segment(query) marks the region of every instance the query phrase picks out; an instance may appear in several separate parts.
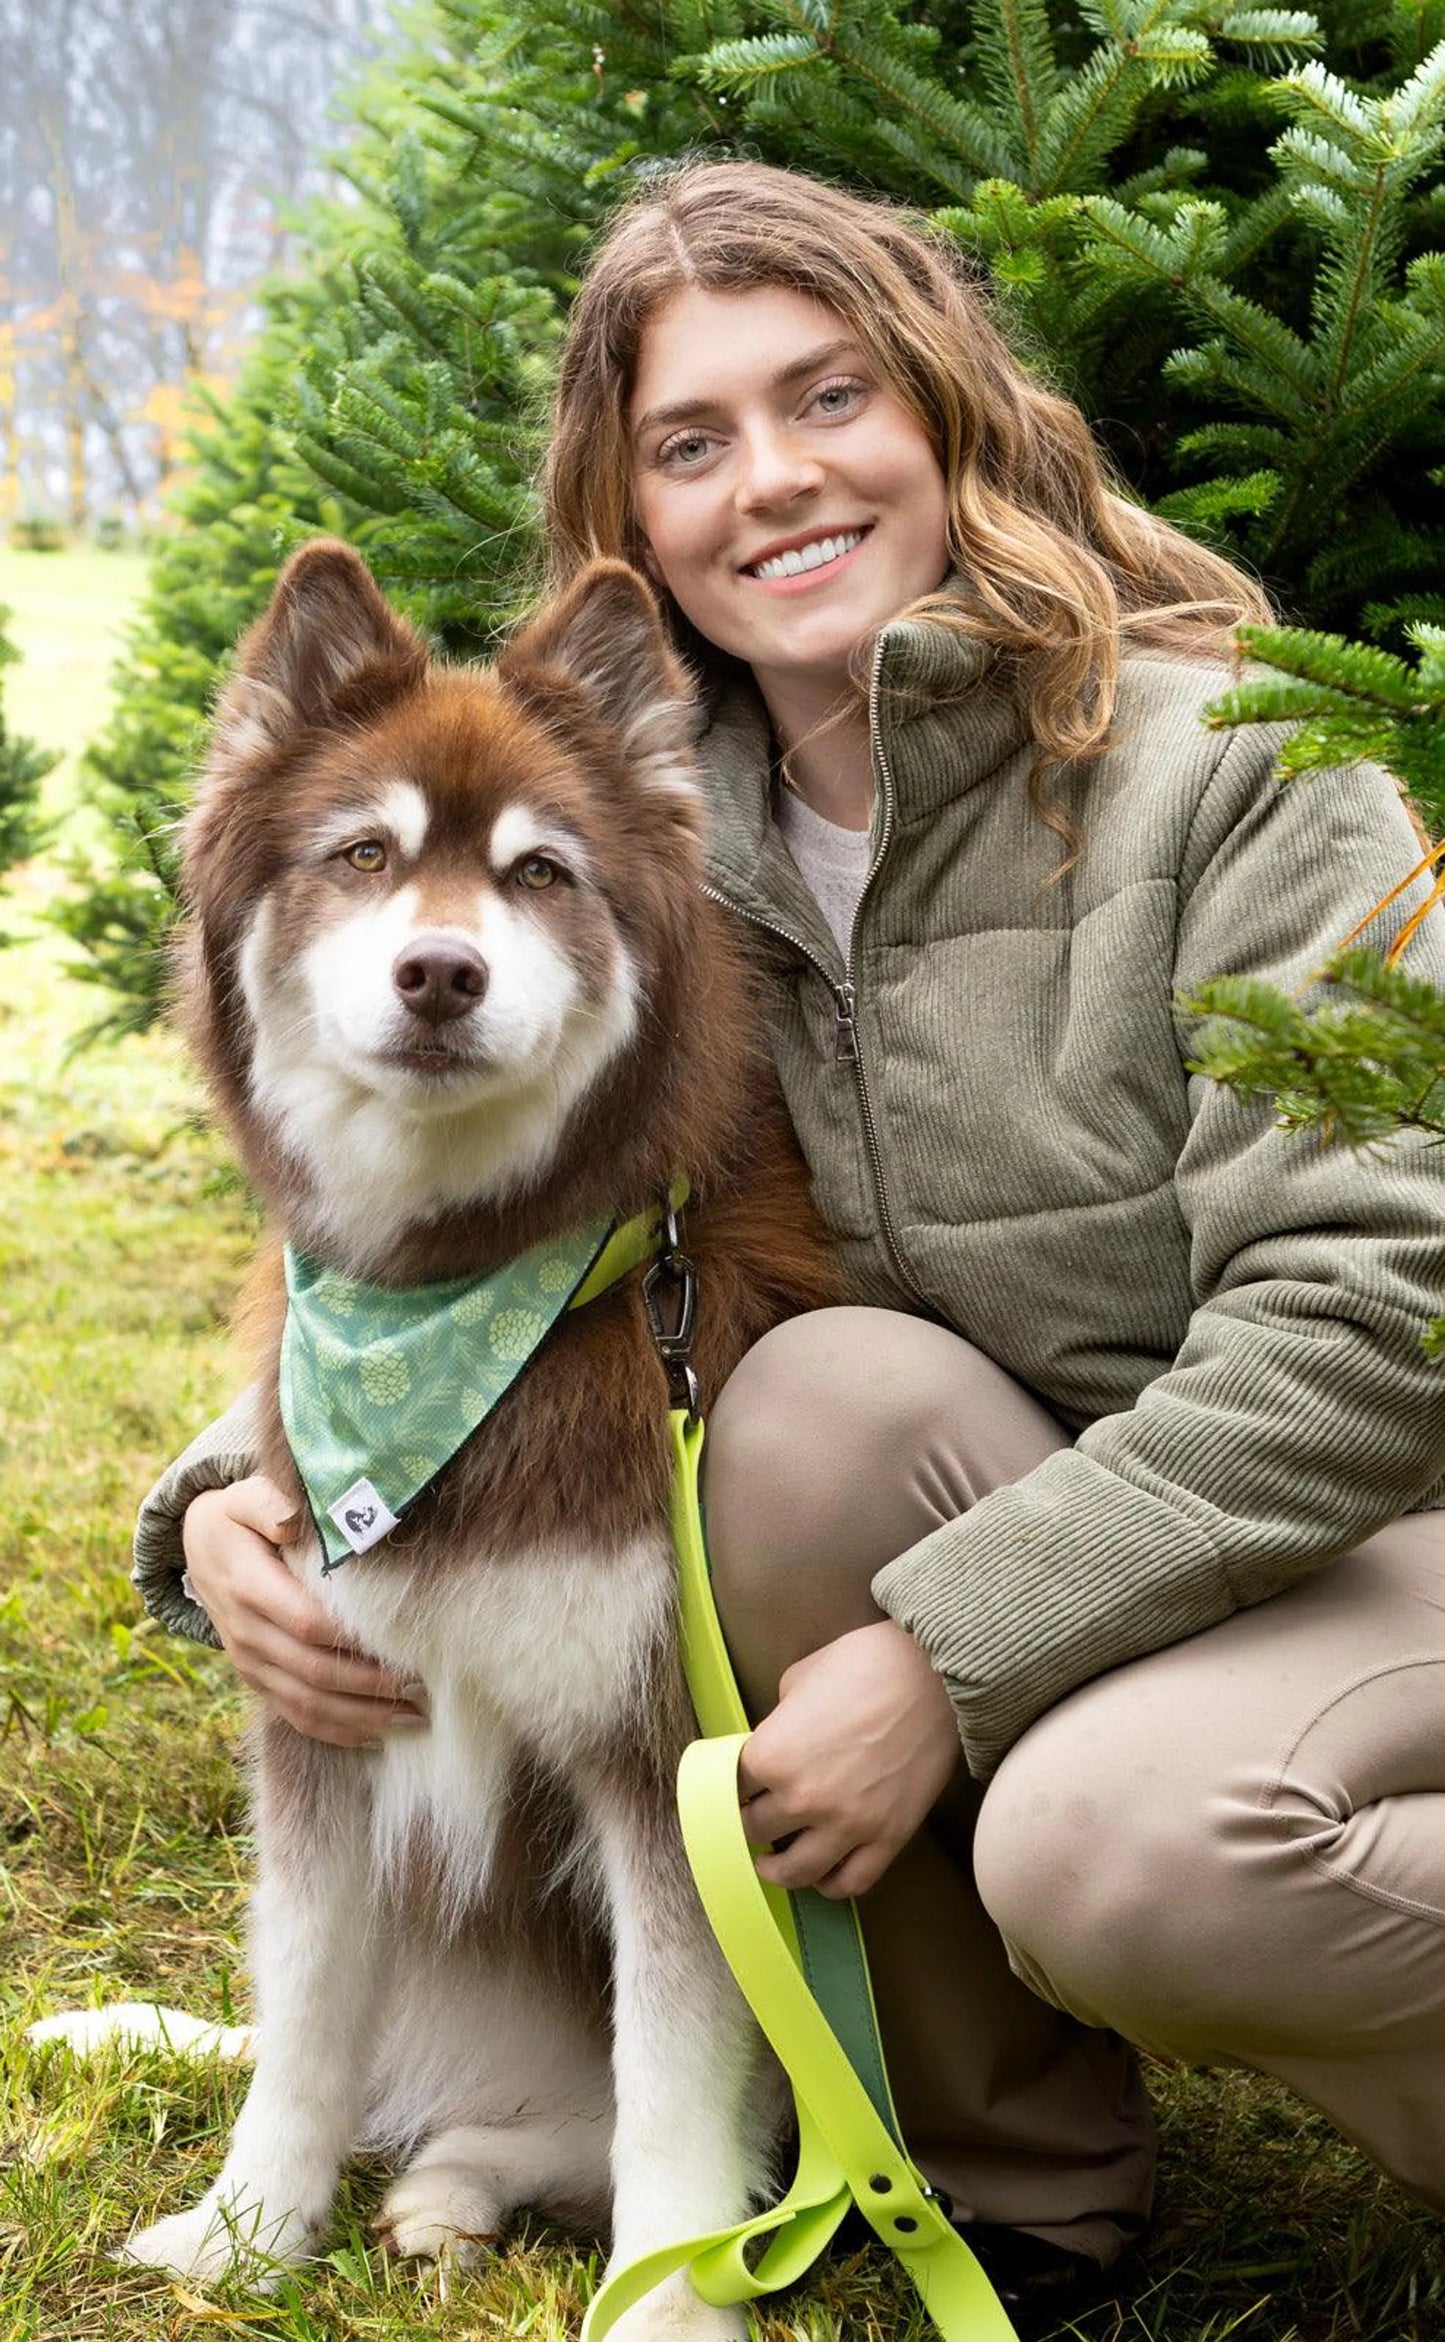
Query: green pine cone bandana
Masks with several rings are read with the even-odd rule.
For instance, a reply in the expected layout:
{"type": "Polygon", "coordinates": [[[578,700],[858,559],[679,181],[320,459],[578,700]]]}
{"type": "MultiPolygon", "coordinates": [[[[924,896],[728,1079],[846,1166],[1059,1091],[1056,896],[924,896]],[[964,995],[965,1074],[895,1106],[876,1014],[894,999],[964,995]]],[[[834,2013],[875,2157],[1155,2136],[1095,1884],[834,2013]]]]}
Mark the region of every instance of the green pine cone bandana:
{"type": "Polygon", "coordinates": [[[325,1572],[372,1547],[393,1530],[406,1508],[446,1464],[514,1382],[577,1294],[606,1245],[613,1223],[604,1220],[571,1236],[540,1245],[492,1274],[395,1291],[351,1280],[287,1245],[284,1257],[289,1305],[281,1351],[280,1398],[284,1428],[323,1543],[325,1572]]]}

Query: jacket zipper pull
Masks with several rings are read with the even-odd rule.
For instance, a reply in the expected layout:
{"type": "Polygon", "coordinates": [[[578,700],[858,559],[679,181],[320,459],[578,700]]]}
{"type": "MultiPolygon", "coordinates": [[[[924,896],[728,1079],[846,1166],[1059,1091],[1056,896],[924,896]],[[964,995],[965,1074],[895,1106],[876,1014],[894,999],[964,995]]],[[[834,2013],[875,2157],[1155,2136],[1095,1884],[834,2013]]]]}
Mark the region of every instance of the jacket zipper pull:
{"type": "Polygon", "coordinates": [[[856,995],[851,981],[834,986],[836,1027],[835,1044],[835,1062],[856,1063],[859,1059],[859,1050],[856,1017],[856,995]]]}

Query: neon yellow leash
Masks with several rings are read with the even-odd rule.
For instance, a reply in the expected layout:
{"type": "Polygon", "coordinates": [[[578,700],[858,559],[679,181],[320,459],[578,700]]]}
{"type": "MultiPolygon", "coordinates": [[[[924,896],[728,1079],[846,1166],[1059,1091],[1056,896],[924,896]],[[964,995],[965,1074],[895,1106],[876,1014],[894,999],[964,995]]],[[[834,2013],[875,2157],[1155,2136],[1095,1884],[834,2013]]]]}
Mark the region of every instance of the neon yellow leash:
{"type": "Polygon", "coordinates": [[[666,2278],[685,2267],[699,2296],[717,2306],[750,2301],[797,2281],[813,2265],[853,2204],[904,2264],[944,2342],[1016,2342],[1015,2331],[981,2267],[906,2153],[889,2090],[856,1907],[807,1892],[792,1895],[759,1879],[741,1821],[737,1768],[749,1727],[713,1600],[701,1513],[699,1476],[704,1434],[689,1359],[695,1302],[695,1273],[680,1248],[674,1210],[664,1214],[665,1247],[644,1288],[649,1319],[672,1386],[671,1435],[674,1457],[671,1523],[679,1570],[681,1650],[686,1677],[703,1736],[684,1752],[677,1785],[686,1853],[713,1932],[744,1997],[788,2075],[796,2103],[799,2146],[794,2180],[778,2205],[739,2224],[647,2254],[609,2277],[592,2300],[582,2342],[602,2342],[619,2317],[666,2278]],[[681,1285],[679,1323],[670,1333],[661,1324],[658,1290],[670,1278],[681,1285]]]}

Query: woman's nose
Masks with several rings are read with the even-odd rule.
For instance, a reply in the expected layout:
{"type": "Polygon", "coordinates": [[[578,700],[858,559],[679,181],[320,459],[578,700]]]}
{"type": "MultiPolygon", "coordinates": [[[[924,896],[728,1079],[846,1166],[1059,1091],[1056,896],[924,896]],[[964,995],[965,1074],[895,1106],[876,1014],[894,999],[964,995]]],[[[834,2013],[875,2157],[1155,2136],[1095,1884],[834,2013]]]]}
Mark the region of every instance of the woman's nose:
{"type": "Polygon", "coordinates": [[[784,428],[762,428],[747,434],[742,443],[737,480],[737,498],[740,510],[751,511],[784,505],[823,485],[823,468],[814,453],[784,428]]]}

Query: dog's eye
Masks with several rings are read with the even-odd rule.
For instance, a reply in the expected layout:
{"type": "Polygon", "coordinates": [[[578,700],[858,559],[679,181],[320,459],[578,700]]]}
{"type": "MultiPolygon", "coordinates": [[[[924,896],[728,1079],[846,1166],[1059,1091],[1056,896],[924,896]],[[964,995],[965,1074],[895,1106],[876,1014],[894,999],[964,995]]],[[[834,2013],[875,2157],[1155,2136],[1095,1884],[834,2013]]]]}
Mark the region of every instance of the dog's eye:
{"type": "Polygon", "coordinates": [[[527,857],[518,865],[514,874],[519,884],[530,890],[540,890],[551,886],[561,874],[557,865],[544,856],[532,855],[527,857]]]}
{"type": "Polygon", "coordinates": [[[380,841],[373,839],[360,841],[345,850],[343,858],[351,867],[368,874],[377,873],[385,869],[387,862],[386,849],[380,841]]]}

